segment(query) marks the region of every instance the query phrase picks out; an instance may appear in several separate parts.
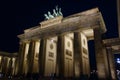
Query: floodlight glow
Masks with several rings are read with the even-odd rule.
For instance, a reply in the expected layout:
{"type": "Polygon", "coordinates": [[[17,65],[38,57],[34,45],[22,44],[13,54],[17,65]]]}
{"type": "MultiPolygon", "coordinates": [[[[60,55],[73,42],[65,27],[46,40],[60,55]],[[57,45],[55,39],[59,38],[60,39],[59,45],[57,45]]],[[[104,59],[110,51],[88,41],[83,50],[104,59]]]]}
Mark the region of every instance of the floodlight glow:
{"type": "Polygon", "coordinates": [[[120,58],[117,58],[117,61],[120,61],[120,58]]]}
{"type": "Polygon", "coordinates": [[[119,63],[120,65],[120,58],[117,58],[117,63],[119,63]]]}
{"type": "Polygon", "coordinates": [[[53,39],[51,39],[52,44],[53,43],[53,39]]]}

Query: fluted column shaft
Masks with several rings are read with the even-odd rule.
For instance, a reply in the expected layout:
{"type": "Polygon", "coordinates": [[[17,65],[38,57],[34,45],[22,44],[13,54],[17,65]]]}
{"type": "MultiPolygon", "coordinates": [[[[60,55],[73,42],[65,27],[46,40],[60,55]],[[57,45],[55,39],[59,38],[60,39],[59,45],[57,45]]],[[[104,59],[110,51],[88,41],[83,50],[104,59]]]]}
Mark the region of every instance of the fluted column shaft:
{"type": "Polygon", "coordinates": [[[63,44],[64,40],[64,38],[61,34],[59,37],[58,35],[58,39],[57,52],[57,60],[58,72],[58,76],[63,77],[64,77],[64,48],[63,50],[64,46],[64,42],[63,44]]]}
{"type": "Polygon", "coordinates": [[[18,75],[23,75],[24,73],[24,62],[25,56],[26,44],[28,41],[21,41],[20,44],[18,57],[18,75]]]}
{"type": "Polygon", "coordinates": [[[28,74],[32,75],[33,71],[33,65],[34,59],[35,47],[35,40],[31,40],[30,42],[28,54],[28,74]]]}
{"type": "Polygon", "coordinates": [[[39,54],[39,72],[40,76],[44,76],[44,70],[45,72],[44,68],[45,70],[45,65],[44,67],[45,63],[45,54],[43,54],[47,51],[45,51],[46,49],[46,40],[45,39],[41,39],[40,41],[39,54]]]}
{"type": "Polygon", "coordinates": [[[74,42],[73,44],[74,38],[74,37],[73,33],[69,33],[67,34],[58,36],[58,50],[57,57],[58,55],[57,59],[57,63],[59,67],[59,76],[62,77],[69,78],[74,76],[74,71],[73,73],[74,70],[74,66],[73,68],[74,62],[74,49],[73,51],[74,47],[73,49],[74,42]]]}
{"type": "Polygon", "coordinates": [[[112,80],[116,80],[116,73],[115,66],[114,57],[114,53],[112,52],[112,48],[111,47],[107,47],[107,54],[108,60],[109,72],[110,77],[112,80]]]}
{"type": "Polygon", "coordinates": [[[94,36],[95,48],[95,52],[96,60],[97,70],[98,78],[101,80],[109,80],[110,79],[109,76],[108,65],[107,60],[107,56],[105,47],[103,46],[102,39],[102,34],[99,27],[97,28],[95,28],[94,31],[94,36]]]}
{"type": "Polygon", "coordinates": [[[75,65],[74,63],[75,69],[75,77],[82,77],[80,78],[85,77],[89,77],[90,73],[89,57],[88,49],[88,45],[86,36],[81,32],[75,32],[74,35],[74,55],[75,65]]]}

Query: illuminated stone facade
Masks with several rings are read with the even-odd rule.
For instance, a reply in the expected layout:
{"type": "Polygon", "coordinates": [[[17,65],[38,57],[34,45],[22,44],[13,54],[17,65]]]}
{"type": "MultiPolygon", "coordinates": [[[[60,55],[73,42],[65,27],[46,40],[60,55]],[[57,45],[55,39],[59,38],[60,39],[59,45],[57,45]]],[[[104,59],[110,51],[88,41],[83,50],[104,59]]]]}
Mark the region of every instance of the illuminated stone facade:
{"type": "Polygon", "coordinates": [[[117,76],[115,67],[114,54],[120,54],[120,38],[114,38],[110,39],[107,39],[103,40],[103,42],[107,55],[106,53],[107,59],[106,67],[107,65],[108,67],[108,74],[109,72],[108,77],[109,75],[108,79],[116,80],[116,76],[117,76]]]}
{"type": "Polygon", "coordinates": [[[3,76],[16,75],[17,74],[17,70],[16,70],[18,66],[17,65],[17,53],[9,53],[0,51],[0,74],[3,74],[3,76]]]}
{"type": "Polygon", "coordinates": [[[25,33],[17,36],[20,38],[20,43],[19,60],[19,74],[38,74],[45,77],[49,77],[54,74],[59,77],[78,77],[85,76],[89,77],[90,75],[90,65],[89,60],[88,41],[91,40],[95,39],[95,45],[97,64],[98,76],[102,79],[103,79],[107,78],[107,74],[105,71],[107,70],[107,66],[106,68],[104,57],[106,60],[106,56],[103,55],[107,53],[102,53],[103,49],[101,35],[106,32],[106,30],[103,19],[101,14],[97,8],[90,10],[72,15],[64,18],[61,16],[51,19],[40,22],[40,25],[37,26],[29,29],[27,29],[23,32],[25,33]],[[27,54],[27,58],[26,56],[27,54]]]}
{"type": "MultiPolygon", "coordinates": [[[[69,16],[64,18],[63,16],[59,16],[55,18],[43,21],[37,26],[24,30],[24,33],[18,36],[20,39],[19,54],[17,54],[17,59],[16,57],[11,58],[7,57],[3,59],[3,56],[0,57],[0,71],[3,73],[7,74],[8,71],[7,66],[9,65],[8,62],[12,61],[12,65],[11,66],[13,70],[11,70],[13,75],[16,75],[21,76],[19,75],[27,76],[31,76],[35,74],[36,74],[42,77],[51,77],[51,75],[56,74],[57,77],[66,78],[77,77],[75,78],[86,77],[90,77],[90,65],[89,60],[88,41],[90,40],[94,40],[95,46],[96,63],[97,67],[97,74],[99,79],[102,80],[116,79],[115,72],[114,64],[111,62],[113,62],[113,58],[112,53],[114,52],[107,49],[113,50],[111,48],[113,47],[109,46],[106,45],[110,45],[115,43],[114,42],[112,43],[107,40],[102,40],[102,34],[106,33],[106,28],[100,11],[96,8],[90,10],[75,14],[69,16]],[[2,61],[5,61],[6,66],[2,64],[2,61]],[[104,42],[108,41],[108,43],[104,42]]],[[[116,42],[115,45],[119,45],[116,42]]],[[[120,43],[118,38],[117,41],[120,43]]]]}

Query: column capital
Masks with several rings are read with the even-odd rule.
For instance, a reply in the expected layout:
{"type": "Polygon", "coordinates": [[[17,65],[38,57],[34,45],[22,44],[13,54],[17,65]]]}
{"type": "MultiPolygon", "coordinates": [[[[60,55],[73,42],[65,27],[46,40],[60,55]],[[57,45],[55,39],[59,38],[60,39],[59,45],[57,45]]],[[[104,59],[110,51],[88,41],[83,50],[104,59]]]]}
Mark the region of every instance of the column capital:
{"type": "Polygon", "coordinates": [[[28,41],[32,42],[31,41],[35,42],[39,42],[41,40],[39,39],[31,39],[28,41]]]}
{"type": "MultiPolygon", "coordinates": [[[[103,33],[100,27],[96,27],[92,30],[94,31],[94,35],[99,35],[98,34],[99,32],[100,37],[103,33]]],[[[94,36],[94,37],[95,37],[96,36],[94,36]]]]}
{"type": "Polygon", "coordinates": [[[25,43],[29,43],[31,41],[29,40],[22,40],[18,43],[20,44],[25,43]]]}

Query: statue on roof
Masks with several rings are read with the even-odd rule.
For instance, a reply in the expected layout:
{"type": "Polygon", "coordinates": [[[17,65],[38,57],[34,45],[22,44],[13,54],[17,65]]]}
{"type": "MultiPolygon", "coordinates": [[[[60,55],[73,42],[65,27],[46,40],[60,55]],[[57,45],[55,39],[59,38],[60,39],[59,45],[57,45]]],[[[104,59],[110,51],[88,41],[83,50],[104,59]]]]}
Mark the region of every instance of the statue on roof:
{"type": "Polygon", "coordinates": [[[53,8],[53,14],[50,13],[50,11],[48,11],[48,14],[44,14],[45,20],[46,20],[57,17],[58,16],[63,16],[62,11],[61,13],[61,8],[58,8],[58,4],[55,8],[54,10],[53,8]]]}
{"type": "Polygon", "coordinates": [[[63,16],[62,11],[61,13],[61,8],[57,8],[59,7],[57,5],[54,10],[53,8],[53,14],[55,17],[58,16],[63,16]]]}
{"type": "Polygon", "coordinates": [[[50,17],[46,14],[44,14],[45,20],[48,20],[49,18],[50,17]]]}
{"type": "Polygon", "coordinates": [[[61,11],[61,9],[60,7],[58,13],[61,17],[63,15],[61,11]]]}
{"type": "Polygon", "coordinates": [[[57,12],[58,15],[58,4],[55,8],[57,12]]]}
{"type": "Polygon", "coordinates": [[[53,9],[53,16],[55,17],[59,16],[58,15],[55,9],[53,9]]]}
{"type": "Polygon", "coordinates": [[[53,14],[52,16],[49,10],[48,13],[49,18],[54,18],[53,14]]]}

